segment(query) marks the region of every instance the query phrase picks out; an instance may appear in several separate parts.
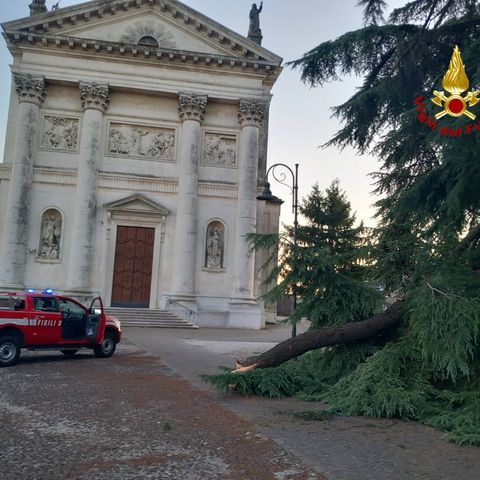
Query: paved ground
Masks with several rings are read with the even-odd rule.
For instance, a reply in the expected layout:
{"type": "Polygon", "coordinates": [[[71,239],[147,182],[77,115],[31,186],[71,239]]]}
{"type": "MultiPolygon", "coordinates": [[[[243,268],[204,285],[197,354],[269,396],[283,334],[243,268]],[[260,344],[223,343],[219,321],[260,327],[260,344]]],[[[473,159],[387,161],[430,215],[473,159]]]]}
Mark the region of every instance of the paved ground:
{"type": "Polygon", "coordinates": [[[255,425],[218,404],[212,397],[179,378],[155,358],[129,343],[120,345],[117,353],[111,359],[97,359],[90,353],[80,353],[70,359],[59,353],[24,353],[18,366],[0,369],[0,445],[1,451],[0,476],[2,480],[157,480],[304,480],[325,478],[312,472],[280,447],[257,430],[255,425]]]}
{"type": "Polygon", "coordinates": [[[216,401],[255,423],[263,434],[273,439],[280,445],[330,480],[469,480],[480,479],[480,448],[458,446],[445,441],[442,433],[416,423],[393,420],[377,420],[354,417],[336,417],[326,422],[308,422],[292,417],[294,411],[320,409],[324,405],[300,402],[293,399],[273,400],[241,397],[237,395],[223,395],[201,381],[199,374],[218,372],[218,365],[233,366],[235,358],[261,352],[289,336],[289,330],[281,327],[272,327],[263,331],[201,329],[197,330],[160,330],[132,328],[127,330],[128,338],[159,358],[175,372],[210,394],[216,401]]]}
{"type": "Polygon", "coordinates": [[[128,339],[111,359],[96,359],[89,353],[81,353],[70,359],[56,353],[22,353],[21,363],[13,368],[0,369],[0,480],[149,480],[277,480],[323,479],[332,480],[480,480],[480,448],[459,447],[445,441],[441,432],[416,424],[389,420],[337,417],[327,422],[308,422],[292,417],[294,411],[324,407],[320,404],[308,404],[291,399],[273,400],[221,394],[200,380],[199,374],[216,372],[218,365],[233,366],[233,358],[259,352],[289,336],[288,329],[274,328],[261,332],[226,330],[169,330],[132,328],[125,331],[128,339]]]}

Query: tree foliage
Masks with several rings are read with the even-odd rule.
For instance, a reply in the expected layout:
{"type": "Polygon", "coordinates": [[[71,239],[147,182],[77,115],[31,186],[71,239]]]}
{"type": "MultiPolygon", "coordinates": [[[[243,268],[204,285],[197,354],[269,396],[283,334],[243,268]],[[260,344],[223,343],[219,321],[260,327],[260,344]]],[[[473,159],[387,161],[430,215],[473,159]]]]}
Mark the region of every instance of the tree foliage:
{"type": "MultiPolygon", "coordinates": [[[[459,46],[471,87],[480,89],[480,2],[473,0],[413,0],[392,11],[385,22],[387,4],[381,0],[360,0],[357,4],[364,9],[365,27],[317,46],[289,65],[300,69],[303,82],[315,87],[351,74],[363,77],[362,85],[350,99],[332,110],[341,123],[341,128],[326,145],[341,147],[352,146],[360,153],[370,152],[378,158],[381,167],[373,175],[376,187],[378,228],[367,251],[344,208],[345,248],[330,248],[328,235],[331,231],[322,224],[325,197],[312,193],[318,199],[302,210],[310,222],[302,231],[301,253],[286,249],[281,262],[285,283],[299,282],[299,291],[304,299],[299,315],[311,317],[314,327],[364,319],[379,307],[371,285],[384,285],[386,294],[405,299],[401,327],[395,331],[363,341],[307,353],[296,362],[289,362],[275,369],[277,379],[288,378],[291,387],[281,393],[309,399],[327,401],[333,410],[348,414],[416,419],[448,432],[448,438],[462,444],[480,444],[480,121],[480,104],[471,107],[478,119],[444,116],[433,128],[419,121],[415,99],[423,95],[423,110],[431,119],[440,110],[431,100],[434,90],[440,90],[455,45],[459,46]],[[300,280],[297,275],[303,261],[311,266],[300,280]],[[461,133],[454,137],[440,133],[445,126],[461,133]]],[[[239,375],[237,383],[250,382],[244,393],[265,394],[260,390],[267,373],[254,371],[239,375]]],[[[225,384],[220,375],[212,380],[217,385],[225,384]]]]}
{"type": "MultiPolygon", "coordinates": [[[[355,226],[355,218],[345,194],[340,187],[339,183],[336,179],[323,193],[315,183],[310,194],[301,202],[300,211],[305,221],[297,227],[297,243],[295,247],[293,227],[286,227],[282,236],[272,235],[253,235],[249,237],[255,248],[277,246],[280,252],[279,262],[271,272],[266,283],[280,279],[275,288],[266,297],[270,299],[280,298],[286,293],[292,293],[293,285],[299,302],[296,310],[290,319],[294,323],[306,315],[316,327],[338,325],[367,318],[381,308],[382,298],[378,291],[366,282],[369,270],[368,262],[369,248],[367,238],[368,233],[362,224],[355,226]]],[[[275,254],[271,260],[278,260],[275,254]]]]}

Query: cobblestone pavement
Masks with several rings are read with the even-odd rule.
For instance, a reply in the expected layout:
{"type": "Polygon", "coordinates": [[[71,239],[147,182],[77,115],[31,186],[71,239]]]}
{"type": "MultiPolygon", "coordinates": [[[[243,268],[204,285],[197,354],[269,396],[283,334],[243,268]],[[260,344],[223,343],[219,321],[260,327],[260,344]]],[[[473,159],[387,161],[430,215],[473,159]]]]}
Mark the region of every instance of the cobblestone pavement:
{"type": "Polygon", "coordinates": [[[324,422],[305,421],[294,417],[293,412],[325,408],[322,404],[302,402],[294,399],[271,400],[256,397],[246,398],[236,394],[228,395],[221,394],[199,380],[199,374],[218,372],[218,365],[233,366],[233,359],[258,353],[280,341],[278,327],[270,331],[249,332],[202,329],[194,331],[168,331],[156,332],[152,329],[127,329],[127,337],[159,358],[174,371],[209,393],[219,403],[253,422],[262,433],[272,439],[307,465],[311,466],[331,480],[480,480],[480,447],[462,447],[446,441],[443,433],[418,423],[387,419],[370,419],[358,417],[336,417],[324,422]]]}
{"type": "Polygon", "coordinates": [[[20,365],[0,370],[0,479],[5,480],[128,480],[158,479],[181,480],[290,480],[325,479],[320,475],[312,472],[257,429],[255,425],[215,402],[212,395],[195,388],[183,379],[176,377],[154,357],[134,346],[124,342],[111,359],[96,359],[89,351],[68,359],[60,353],[22,352],[20,365]]]}

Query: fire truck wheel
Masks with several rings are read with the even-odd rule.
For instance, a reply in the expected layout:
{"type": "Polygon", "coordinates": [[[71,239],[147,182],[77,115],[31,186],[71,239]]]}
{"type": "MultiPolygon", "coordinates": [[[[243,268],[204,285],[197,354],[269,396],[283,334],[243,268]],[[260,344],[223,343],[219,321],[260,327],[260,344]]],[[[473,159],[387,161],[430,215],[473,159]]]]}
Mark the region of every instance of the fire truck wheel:
{"type": "Polygon", "coordinates": [[[20,355],[21,346],[17,338],[13,336],[4,336],[0,338],[0,367],[7,367],[13,365],[17,362],[20,355]]]}
{"type": "Polygon", "coordinates": [[[111,357],[115,351],[117,341],[114,333],[106,331],[103,343],[99,344],[94,347],[94,352],[97,357],[106,358],[111,357]]]}
{"type": "Polygon", "coordinates": [[[71,356],[75,355],[78,351],[79,350],[61,350],[61,354],[62,353],[66,356],[71,356]]]}

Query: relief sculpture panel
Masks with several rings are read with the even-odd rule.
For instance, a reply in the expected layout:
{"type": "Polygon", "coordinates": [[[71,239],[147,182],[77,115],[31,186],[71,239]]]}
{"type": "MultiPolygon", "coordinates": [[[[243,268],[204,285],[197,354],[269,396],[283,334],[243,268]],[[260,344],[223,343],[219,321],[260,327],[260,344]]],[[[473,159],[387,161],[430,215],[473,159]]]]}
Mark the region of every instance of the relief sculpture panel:
{"type": "Polygon", "coordinates": [[[122,124],[115,123],[111,123],[109,132],[108,149],[109,154],[140,158],[152,159],[170,162],[174,162],[175,131],[171,129],[122,124]]]}
{"type": "Polygon", "coordinates": [[[78,142],[79,120],[74,118],[70,118],[57,116],[44,116],[44,132],[42,138],[42,147],[50,149],[73,151],[77,151],[78,142]]]}
{"type": "Polygon", "coordinates": [[[209,133],[205,133],[205,139],[204,154],[202,163],[209,166],[236,167],[236,137],[234,136],[209,133]]]}

